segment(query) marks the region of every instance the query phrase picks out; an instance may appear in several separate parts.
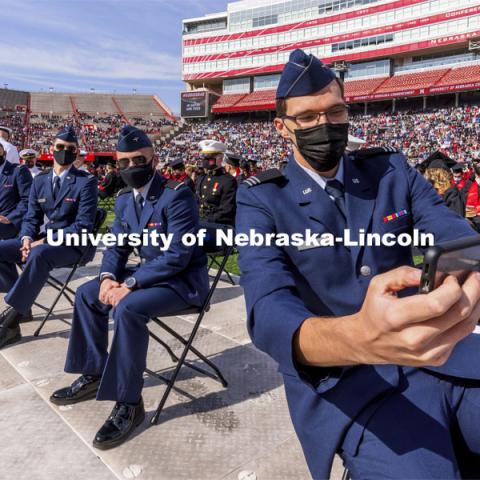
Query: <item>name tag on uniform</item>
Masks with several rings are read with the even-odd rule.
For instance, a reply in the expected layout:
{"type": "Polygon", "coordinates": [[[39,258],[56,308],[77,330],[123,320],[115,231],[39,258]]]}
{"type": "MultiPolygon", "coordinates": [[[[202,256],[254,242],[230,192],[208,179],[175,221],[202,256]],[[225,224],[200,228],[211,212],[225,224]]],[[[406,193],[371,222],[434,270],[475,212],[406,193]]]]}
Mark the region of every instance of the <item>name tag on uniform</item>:
{"type": "Polygon", "coordinates": [[[12,184],[4,184],[4,188],[13,188],[14,185],[12,184]]]}
{"type": "Polygon", "coordinates": [[[322,246],[320,241],[312,242],[309,243],[305,242],[298,246],[297,247],[298,250],[301,251],[322,247],[322,246]]]}
{"type": "Polygon", "coordinates": [[[66,197],[64,201],[67,202],[72,203],[77,201],[77,199],[76,198],[66,197]]]}
{"type": "Polygon", "coordinates": [[[44,203],[46,202],[46,198],[39,198],[38,201],[38,203],[44,203]]]}

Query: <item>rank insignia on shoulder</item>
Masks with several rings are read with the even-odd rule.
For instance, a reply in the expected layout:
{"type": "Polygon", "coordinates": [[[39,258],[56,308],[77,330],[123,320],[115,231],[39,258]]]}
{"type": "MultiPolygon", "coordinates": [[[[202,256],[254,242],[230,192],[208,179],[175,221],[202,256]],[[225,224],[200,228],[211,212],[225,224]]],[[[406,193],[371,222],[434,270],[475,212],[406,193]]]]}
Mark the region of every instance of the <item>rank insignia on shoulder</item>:
{"type": "Polygon", "coordinates": [[[121,196],[122,195],[133,191],[134,190],[130,187],[124,187],[117,193],[117,197],[121,196]]]}
{"type": "Polygon", "coordinates": [[[245,180],[242,184],[246,184],[249,188],[265,183],[278,180],[282,178],[285,178],[282,172],[278,168],[275,168],[260,172],[254,176],[252,176],[245,180]]]}
{"type": "Polygon", "coordinates": [[[36,177],[38,177],[48,174],[52,169],[50,168],[45,170],[44,170],[39,173],[38,173],[36,177]]]}
{"type": "Polygon", "coordinates": [[[380,155],[399,153],[399,150],[393,147],[385,146],[387,147],[373,147],[364,149],[360,149],[350,153],[356,158],[362,159],[363,158],[367,158],[380,155]]]}
{"type": "Polygon", "coordinates": [[[183,184],[184,186],[184,182],[180,182],[172,179],[169,179],[165,185],[166,188],[170,188],[171,189],[176,190],[182,186],[183,184]]]}

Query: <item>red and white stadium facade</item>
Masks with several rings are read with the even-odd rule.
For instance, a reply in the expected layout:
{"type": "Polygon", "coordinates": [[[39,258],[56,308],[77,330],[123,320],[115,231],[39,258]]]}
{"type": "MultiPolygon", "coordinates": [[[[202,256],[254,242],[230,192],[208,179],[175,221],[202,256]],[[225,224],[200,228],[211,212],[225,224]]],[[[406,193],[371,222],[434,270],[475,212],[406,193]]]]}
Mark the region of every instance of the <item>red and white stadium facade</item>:
{"type": "Polygon", "coordinates": [[[275,108],[274,95],[280,73],[292,49],[301,48],[337,68],[345,81],[347,102],[361,103],[410,97],[427,97],[431,95],[455,93],[463,92],[480,90],[480,13],[480,1],[472,0],[244,0],[228,4],[227,11],[198,18],[184,20],[182,45],[183,77],[189,91],[206,91],[218,93],[220,97],[211,108],[212,113],[225,113],[270,110],[275,108]]]}

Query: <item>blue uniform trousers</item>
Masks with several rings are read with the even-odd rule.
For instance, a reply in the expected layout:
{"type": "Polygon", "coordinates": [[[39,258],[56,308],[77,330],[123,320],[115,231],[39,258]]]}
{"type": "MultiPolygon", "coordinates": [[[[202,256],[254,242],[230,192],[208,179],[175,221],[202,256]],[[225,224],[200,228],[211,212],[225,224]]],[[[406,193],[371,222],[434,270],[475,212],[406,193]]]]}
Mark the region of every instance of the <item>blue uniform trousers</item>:
{"type": "Polygon", "coordinates": [[[8,224],[0,223],[0,240],[10,239],[16,237],[18,233],[18,231],[17,227],[12,224],[8,224]]]}
{"type": "Polygon", "coordinates": [[[145,370],[149,336],[147,323],[151,317],[171,314],[186,309],[189,305],[172,289],[167,286],[157,286],[137,290],[127,295],[113,311],[114,333],[110,353],[108,353],[108,319],[111,306],[102,304],[98,299],[100,284],[98,278],[84,284],[77,290],[70,338],[65,367],[65,372],[89,375],[101,375],[102,379],[97,396],[97,400],[108,400],[131,403],[139,402],[143,385],[143,374],[145,370]]]}
{"type": "Polygon", "coordinates": [[[61,246],[51,246],[47,244],[40,245],[32,249],[24,267],[23,272],[19,277],[16,264],[21,262],[21,242],[18,238],[0,242],[0,292],[9,292],[5,298],[6,303],[22,314],[27,314],[46,282],[49,274],[53,269],[70,266],[79,260],[82,254],[80,250],[75,247],[61,246]]]}
{"type": "Polygon", "coordinates": [[[466,381],[429,373],[414,368],[403,368],[403,376],[399,389],[377,404],[374,414],[369,408],[360,415],[348,431],[343,441],[340,453],[353,479],[403,479],[443,479],[480,478],[480,381],[466,381]],[[358,429],[364,430],[360,436],[358,429]]]}

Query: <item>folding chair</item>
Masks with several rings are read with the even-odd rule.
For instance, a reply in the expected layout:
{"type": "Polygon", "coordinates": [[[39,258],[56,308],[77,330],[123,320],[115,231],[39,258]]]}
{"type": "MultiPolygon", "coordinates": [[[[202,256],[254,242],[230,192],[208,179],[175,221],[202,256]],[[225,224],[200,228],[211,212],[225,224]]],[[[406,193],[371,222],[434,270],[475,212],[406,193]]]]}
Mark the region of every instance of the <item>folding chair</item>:
{"type": "MultiPolygon", "coordinates": [[[[216,276],[209,273],[212,268],[219,268],[221,263],[218,258],[222,256],[223,248],[217,248],[214,241],[213,242],[211,236],[214,236],[214,231],[220,228],[225,231],[234,229],[233,226],[218,224],[211,223],[202,221],[200,224],[200,228],[207,230],[207,237],[206,244],[211,246],[206,252],[208,260],[208,270],[210,279],[216,276]]],[[[225,273],[229,281],[233,285],[237,285],[233,279],[228,271],[224,270],[224,274],[225,273]]]]}
{"type": "MultiPolygon", "coordinates": [[[[219,382],[223,387],[227,387],[228,383],[217,366],[207,358],[192,345],[205,313],[210,310],[210,304],[211,300],[229,257],[233,250],[233,246],[226,245],[217,250],[216,253],[221,254],[223,258],[214,277],[207,296],[202,306],[198,308],[190,308],[183,311],[168,315],[167,317],[178,316],[190,314],[197,314],[197,318],[191,331],[186,339],[160,319],[152,317],[152,321],[180,342],[184,347],[180,356],[176,356],[168,345],[156,335],[150,331],[150,337],[156,341],[167,350],[171,358],[176,364],[175,370],[169,379],[149,369],[145,369],[147,373],[152,376],[159,379],[167,384],[166,389],[163,395],[152,419],[150,424],[157,424],[158,420],[170,393],[173,388],[182,367],[185,366],[201,373],[219,382]],[[214,373],[207,371],[202,368],[187,362],[186,358],[189,352],[193,353],[194,355],[208,365],[214,373]]],[[[205,254],[209,254],[208,248],[204,247],[205,254]]],[[[218,225],[219,228],[227,228],[222,225],[218,225]]]]}
{"type": "MultiPolygon", "coordinates": [[[[85,249],[84,253],[76,263],[68,267],[70,271],[65,281],[61,281],[52,275],[48,277],[47,284],[57,290],[58,294],[50,307],[48,308],[40,304],[35,302],[36,306],[41,308],[47,312],[41,323],[33,335],[37,337],[40,333],[47,320],[48,320],[61,297],[64,296],[73,307],[74,302],[68,294],[75,296],[75,292],[68,286],[78,268],[86,265],[92,260],[88,257],[92,255],[92,249],[85,249]]],[[[98,207],[94,226],[93,233],[97,234],[106,219],[107,214],[106,210],[98,207]]]]}
{"type": "MultiPolygon", "coordinates": [[[[208,270],[210,273],[210,269],[215,267],[218,268],[220,267],[220,263],[218,259],[219,255],[220,256],[217,252],[213,252],[208,254],[207,255],[209,263],[208,266],[208,270]]],[[[225,270],[224,272],[226,275],[229,281],[232,285],[236,285],[235,281],[234,280],[231,276],[229,272],[225,270]]],[[[209,273],[210,278],[214,278],[214,276],[209,273]]]]}

